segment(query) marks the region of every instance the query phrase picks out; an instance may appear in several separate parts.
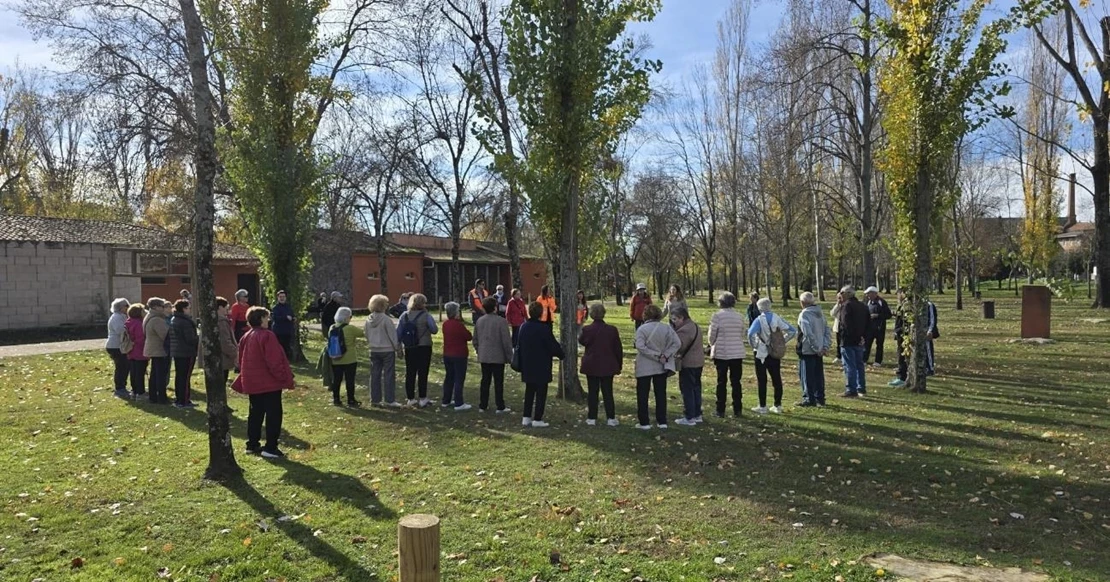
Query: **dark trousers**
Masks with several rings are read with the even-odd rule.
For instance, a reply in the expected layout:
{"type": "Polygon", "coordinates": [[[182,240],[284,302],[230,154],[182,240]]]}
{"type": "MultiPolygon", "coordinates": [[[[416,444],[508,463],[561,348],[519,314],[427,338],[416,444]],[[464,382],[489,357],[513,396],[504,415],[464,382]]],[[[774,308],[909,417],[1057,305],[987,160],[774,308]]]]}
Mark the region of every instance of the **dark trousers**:
{"type": "Polygon", "coordinates": [[[282,391],[278,391],[249,395],[249,410],[247,424],[247,449],[255,449],[259,446],[262,433],[262,427],[264,420],[266,427],[266,443],[262,450],[273,451],[277,449],[281,430],[283,413],[282,400],[282,391]]]}
{"type": "Polygon", "coordinates": [[[196,359],[195,357],[174,357],[175,377],[175,402],[178,404],[186,404],[191,403],[191,377],[196,359]]]}
{"type": "Polygon", "coordinates": [[[340,401],[339,391],[341,383],[345,383],[346,389],[347,399],[349,403],[355,401],[355,379],[358,363],[354,363],[339,365],[333,363],[333,371],[331,389],[334,401],[340,401]]]}
{"type": "Polygon", "coordinates": [[[607,419],[611,419],[615,418],[615,407],[613,391],[613,376],[606,376],[602,377],[594,376],[587,376],[588,394],[587,398],[588,410],[588,414],[587,418],[593,420],[597,419],[599,400],[599,392],[603,400],[607,419]]]}
{"type": "Polygon", "coordinates": [[[288,360],[292,361],[292,347],[291,349],[292,335],[290,334],[278,334],[277,338],[285,353],[288,360]]]}
{"type": "Polygon", "coordinates": [[[494,388],[494,397],[497,410],[504,410],[506,407],[504,399],[504,384],[505,364],[482,363],[481,368],[482,374],[480,386],[480,403],[479,407],[483,410],[487,410],[489,403],[489,394],[491,381],[494,388]]]}
{"type": "Polygon", "coordinates": [[[248,325],[247,321],[244,320],[240,321],[233,321],[233,334],[237,344],[241,339],[248,329],[248,325]]]}
{"type": "Polygon", "coordinates": [[[168,403],[167,390],[169,379],[171,357],[151,357],[150,362],[151,370],[149,384],[149,400],[153,403],[168,403]]]}
{"type": "Polygon", "coordinates": [[[417,346],[405,349],[406,370],[405,375],[405,387],[407,398],[411,400],[416,399],[418,392],[420,400],[427,398],[428,378],[432,354],[432,346],[417,346]]]}
{"type": "Polygon", "coordinates": [[[119,348],[108,348],[107,351],[114,364],[114,371],[113,375],[114,389],[117,391],[127,391],[127,383],[130,367],[129,361],[126,354],[123,354],[119,348]]]}
{"type": "Polygon", "coordinates": [[[441,403],[445,405],[452,404],[457,407],[464,403],[463,394],[463,390],[468,364],[468,357],[443,357],[445,372],[443,387],[443,395],[441,403]]]}
{"type": "Polygon", "coordinates": [[[815,354],[813,355],[801,355],[799,362],[799,373],[802,385],[803,402],[810,404],[825,404],[825,381],[822,356],[815,354]]]}
{"type": "Polygon", "coordinates": [[[865,363],[869,360],[872,352],[874,346],[874,363],[879,364],[883,363],[884,347],[886,332],[886,327],[885,323],[880,326],[869,329],[865,348],[864,359],[865,363]]]}
{"type": "Polygon", "coordinates": [[[900,334],[896,334],[896,347],[898,354],[898,365],[896,375],[897,378],[904,381],[908,378],[908,359],[903,352],[904,346],[903,336],[900,334]]]}
{"type": "Polygon", "coordinates": [[[538,421],[542,419],[546,403],[548,388],[548,383],[526,383],[525,388],[525,396],[523,417],[532,419],[538,421]]]}
{"type": "Polygon", "coordinates": [[[634,320],[634,328],[638,330],[641,325],[643,324],[643,320],[634,320]]]}
{"type": "Polygon", "coordinates": [[[782,406],[783,386],[781,375],[781,360],[776,359],[768,356],[762,362],[757,358],[755,364],[758,387],[759,407],[766,407],[767,399],[767,381],[769,374],[773,386],[774,406],[782,406]]]}
{"type": "Polygon", "coordinates": [[[684,415],[687,420],[691,420],[702,416],[702,367],[683,367],[679,372],[679,386],[683,401],[684,415]]]}
{"type": "Polygon", "coordinates": [[[650,425],[649,404],[649,394],[654,391],[656,419],[658,425],[667,425],[667,410],[666,391],[667,375],[663,373],[650,376],[637,377],[637,413],[640,426],[650,425]]]}
{"type": "Polygon", "coordinates": [[[836,353],[838,360],[841,356],[842,340],[842,334],[838,330],[835,334],[836,346],[836,353]]]}
{"type": "Polygon", "coordinates": [[[511,332],[512,344],[514,348],[517,346],[517,343],[520,326],[511,326],[511,332]]]}
{"type": "Polygon", "coordinates": [[[137,396],[145,394],[146,390],[146,373],[148,364],[148,360],[130,360],[130,383],[133,395],[137,396]]]}
{"type": "Polygon", "coordinates": [[[714,359],[717,372],[716,410],[718,416],[724,416],[727,402],[727,385],[731,383],[733,406],[734,415],[740,416],[742,407],[742,395],[741,380],[743,359],[724,360],[714,359]]]}

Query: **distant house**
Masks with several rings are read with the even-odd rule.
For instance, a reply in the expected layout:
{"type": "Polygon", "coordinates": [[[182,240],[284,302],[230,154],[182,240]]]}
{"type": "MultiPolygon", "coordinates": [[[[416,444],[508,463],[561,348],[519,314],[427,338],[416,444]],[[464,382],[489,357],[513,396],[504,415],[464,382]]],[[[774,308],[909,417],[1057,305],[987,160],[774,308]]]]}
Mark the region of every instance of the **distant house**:
{"type": "MultiPolygon", "coordinates": [[[[0,329],[17,329],[94,323],[105,320],[111,300],[121,296],[135,302],[154,296],[176,300],[181,289],[191,289],[191,239],[158,229],[117,222],[0,214],[0,329]]],[[[257,259],[245,248],[217,243],[214,249],[214,280],[217,294],[231,297],[238,288],[248,289],[254,302],[260,297],[257,259]]]]}
{"type": "Polygon", "coordinates": [[[1075,192],[1075,174],[1071,174],[1069,181],[1068,200],[1068,215],[1059,219],[1059,230],[1056,236],[1057,241],[1065,252],[1075,252],[1083,249],[1087,241],[1094,236],[1094,222],[1078,222],[1076,213],[1075,192]]]}

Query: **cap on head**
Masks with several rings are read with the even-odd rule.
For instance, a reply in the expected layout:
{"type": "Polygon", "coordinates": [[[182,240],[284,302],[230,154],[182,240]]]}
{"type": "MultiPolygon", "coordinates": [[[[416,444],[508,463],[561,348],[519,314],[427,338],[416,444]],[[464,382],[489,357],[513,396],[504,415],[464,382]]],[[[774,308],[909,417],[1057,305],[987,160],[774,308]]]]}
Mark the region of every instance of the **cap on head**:
{"type": "Polygon", "coordinates": [[[869,286],[864,290],[865,295],[867,294],[876,293],[876,295],[879,291],[877,287],[873,286],[869,286]]]}
{"type": "Polygon", "coordinates": [[[642,290],[647,290],[647,288],[646,284],[642,283],[639,283],[636,288],[637,291],[642,290]]]}
{"type": "Polygon", "coordinates": [[[330,296],[333,299],[338,299],[343,297],[342,293],[338,291],[333,291],[330,296]]]}
{"type": "Polygon", "coordinates": [[[249,292],[247,290],[243,289],[239,289],[235,294],[236,298],[249,296],[249,292]]]}

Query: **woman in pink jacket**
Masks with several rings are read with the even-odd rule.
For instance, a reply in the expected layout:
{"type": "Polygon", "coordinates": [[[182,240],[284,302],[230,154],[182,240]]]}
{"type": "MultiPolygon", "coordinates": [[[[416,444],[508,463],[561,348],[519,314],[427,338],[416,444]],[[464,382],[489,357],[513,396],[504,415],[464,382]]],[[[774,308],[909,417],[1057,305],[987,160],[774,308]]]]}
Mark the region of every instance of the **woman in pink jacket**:
{"type": "Polygon", "coordinates": [[[294,388],[294,378],[284,351],[276,335],[268,329],[270,318],[270,312],[262,307],[251,307],[247,313],[248,330],[239,341],[238,349],[240,374],[233,384],[233,390],[248,395],[250,402],[247,426],[247,454],[260,453],[264,458],[279,459],[285,456],[278,448],[282,419],[282,390],[294,388]],[[260,447],[263,420],[266,424],[266,445],[260,447]]]}
{"type": "Polygon", "coordinates": [[[125,324],[126,331],[131,339],[133,347],[126,355],[129,361],[130,384],[132,391],[132,399],[136,399],[146,393],[145,379],[149,358],[145,357],[143,353],[145,342],[145,334],[143,322],[146,311],[144,305],[140,303],[131,304],[127,311],[128,318],[125,324]]]}

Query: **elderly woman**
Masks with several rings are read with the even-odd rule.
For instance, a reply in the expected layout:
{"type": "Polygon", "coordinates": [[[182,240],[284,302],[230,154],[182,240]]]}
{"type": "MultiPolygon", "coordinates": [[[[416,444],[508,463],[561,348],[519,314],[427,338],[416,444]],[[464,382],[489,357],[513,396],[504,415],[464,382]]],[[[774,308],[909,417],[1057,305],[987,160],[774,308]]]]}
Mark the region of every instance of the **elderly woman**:
{"type": "Polygon", "coordinates": [[[718,303],[720,310],[711,317],[709,331],[710,356],[717,370],[716,413],[718,417],[725,417],[727,398],[727,385],[731,383],[732,395],[732,407],[735,417],[742,416],[742,390],[741,386],[742,364],[744,358],[747,326],[743,315],[735,310],[736,298],[732,293],[724,292],[719,296],[718,303]]]}
{"type": "Polygon", "coordinates": [[[235,294],[235,304],[230,307],[230,318],[233,328],[236,343],[248,329],[248,325],[246,315],[250,307],[249,298],[249,292],[244,289],[239,289],[235,294]]]}
{"type": "Polygon", "coordinates": [[[799,369],[803,395],[799,407],[823,407],[825,403],[825,380],[823,366],[823,356],[827,354],[830,348],[831,340],[830,331],[821,309],[812,293],[804,291],[799,297],[802,310],[798,317],[799,336],[798,341],[799,369]]]}
{"type": "Polygon", "coordinates": [[[282,400],[282,390],[294,388],[294,378],[283,349],[275,334],[268,329],[270,314],[264,307],[252,307],[247,311],[248,330],[238,343],[238,366],[241,370],[233,385],[233,389],[248,396],[250,404],[247,425],[247,438],[246,449],[248,454],[261,454],[264,458],[280,459],[286,456],[278,447],[283,415],[282,400]],[[261,446],[262,428],[264,420],[266,431],[265,445],[261,446]]]}
{"type": "Polygon", "coordinates": [[[762,298],[756,303],[761,314],[751,324],[748,330],[749,342],[755,352],[755,363],[758,386],[759,406],[752,409],[756,413],[765,415],[768,411],[778,414],[782,413],[782,403],[783,387],[781,375],[781,359],[771,354],[772,335],[782,334],[784,342],[789,342],[796,334],[796,329],[772,311],[772,301],[767,298],[762,298]],[[769,373],[774,389],[774,406],[767,408],[767,383],[769,373]]]}
{"type": "Polygon", "coordinates": [[[702,375],[705,359],[701,329],[691,318],[686,306],[680,306],[671,310],[672,325],[681,342],[677,358],[677,366],[679,370],[679,386],[683,400],[684,416],[675,420],[675,424],[691,426],[702,422],[702,375]]]}
{"type": "Polygon", "coordinates": [[[846,302],[846,298],[843,293],[839,292],[836,295],[836,301],[830,312],[833,322],[832,329],[832,333],[836,341],[836,354],[834,363],[839,364],[842,362],[841,357],[841,347],[840,318],[840,314],[844,307],[846,302]]]}
{"type": "Polygon", "coordinates": [[[603,397],[608,426],[618,426],[619,422],[616,418],[613,391],[613,378],[621,372],[623,361],[623,348],[619,331],[616,327],[605,322],[606,309],[602,303],[594,303],[589,308],[589,315],[594,322],[582,328],[578,341],[585,349],[581,362],[581,372],[587,377],[588,393],[587,402],[588,406],[586,425],[596,425],[600,392],[603,397]]]}
{"type": "Polygon", "coordinates": [[[663,311],[665,317],[670,318],[673,312],[678,308],[688,308],[686,300],[680,286],[676,285],[671,285],[668,292],[668,296],[665,301],[663,311]]]}
{"type": "Polygon", "coordinates": [[[657,426],[662,429],[667,429],[666,394],[667,377],[675,372],[675,360],[681,344],[677,335],[670,325],[662,322],[662,310],[654,305],[647,305],[644,311],[644,322],[635,332],[635,344],[637,351],[635,369],[637,396],[638,429],[647,430],[651,429],[648,401],[650,392],[654,391],[657,426]]]}
{"type": "Polygon", "coordinates": [[[346,384],[347,405],[353,408],[358,408],[361,404],[355,397],[355,379],[358,363],[356,346],[359,336],[358,330],[350,324],[352,313],[350,307],[340,307],[335,313],[335,322],[329,330],[328,336],[330,344],[333,335],[337,337],[343,349],[342,355],[331,358],[333,371],[331,389],[334,406],[342,406],[339,393],[340,383],[346,384]]]}
{"type": "Polygon", "coordinates": [[[396,328],[391,317],[387,313],[389,306],[388,296],[378,294],[371,297],[368,304],[370,315],[364,326],[364,334],[369,345],[371,370],[370,379],[371,406],[401,407],[401,403],[395,402],[396,374],[395,370],[397,356],[403,348],[396,336],[396,328]],[[384,386],[384,404],[383,401],[383,384],[384,386]]]}
{"type": "Polygon", "coordinates": [[[143,356],[150,359],[149,400],[152,404],[168,404],[168,398],[166,392],[169,380],[170,364],[170,358],[165,346],[169,335],[169,327],[165,316],[166,302],[160,298],[154,297],[147,300],[147,314],[143,321],[142,327],[144,336],[143,349],[143,356]]]}
{"type": "Polygon", "coordinates": [[[111,303],[111,314],[107,323],[107,338],[105,347],[114,365],[114,372],[113,376],[115,396],[122,398],[130,398],[130,394],[127,390],[127,382],[130,366],[126,355],[121,350],[121,343],[126,332],[127,312],[131,303],[125,298],[118,298],[111,303]]]}
{"type": "Polygon", "coordinates": [[[216,300],[217,314],[217,326],[221,356],[221,369],[225,386],[231,370],[238,366],[238,350],[236,341],[229,316],[229,303],[225,298],[217,296],[216,300]]]}
{"type": "Polygon", "coordinates": [[[529,318],[521,327],[518,337],[517,350],[522,380],[525,384],[525,398],[522,425],[539,428],[548,427],[548,423],[542,420],[545,409],[548,386],[552,379],[552,358],[564,359],[565,355],[563,348],[554,337],[552,326],[542,320],[546,307],[539,301],[533,301],[528,307],[529,318]]]}
{"type": "Polygon", "coordinates": [[[441,406],[445,408],[453,406],[456,411],[465,411],[471,409],[471,405],[464,402],[463,391],[468,364],[469,350],[469,343],[474,338],[463,322],[460,303],[449,302],[444,305],[447,318],[443,325],[443,358],[445,373],[441,406]]]}
{"type": "Polygon", "coordinates": [[[180,299],[174,303],[173,317],[170,321],[170,355],[173,359],[173,363],[175,371],[175,406],[179,408],[192,408],[196,406],[191,400],[191,378],[198,354],[199,340],[196,324],[191,315],[191,306],[189,301],[180,299]]]}
{"type": "Polygon", "coordinates": [[[513,345],[508,326],[504,318],[498,316],[499,304],[496,296],[486,297],[482,304],[485,315],[478,319],[475,329],[473,341],[482,373],[480,387],[480,396],[479,411],[484,412],[488,409],[490,383],[494,384],[494,393],[497,415],[512,412],[505,406],[504,395],[504,372],[505,364],[511,362],[513,345]]]}
{"type": "Polygon", "coordinates": [[[145,340],[145,334],[143,330],[143,319],[146,313],[144,306],[140,302],[130,305],[127,311],[128,318],[125,324],[126,331],[132,343],[132,349],[125,355],[129,362],[129,370],[131,391],[131,398],[136,399],[146,393],[145,377],[149,359],[143,355],[145,340]]]}
{"type": "Polygon", "coordinates": [[[506,307],[506,319],[511,329],[511,336],[514,348],[517,344],[517,340],[520,327],[524,324],[528,317],[528,310],[527,305],[521,297],[521,293],[519,289],[512,289],[510,298],[506,307]]]}
{"type": "Polygon", "coordinates": [[[410,321],[415,328],[415,345],[405,345],[405,357],[406,363],[405,386],[408,406],[426,407],[429,403],[427,396],[429,373],[432,355],[432,336],[439,331],[434,319],[427,311],[427,299],[425,295],[417,293],[410,296],[407,313],[403,314],[398,325],[400,329],[410,321]]]}

